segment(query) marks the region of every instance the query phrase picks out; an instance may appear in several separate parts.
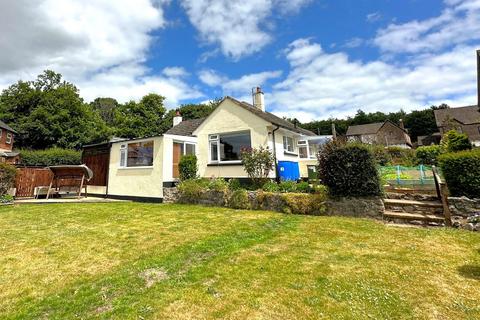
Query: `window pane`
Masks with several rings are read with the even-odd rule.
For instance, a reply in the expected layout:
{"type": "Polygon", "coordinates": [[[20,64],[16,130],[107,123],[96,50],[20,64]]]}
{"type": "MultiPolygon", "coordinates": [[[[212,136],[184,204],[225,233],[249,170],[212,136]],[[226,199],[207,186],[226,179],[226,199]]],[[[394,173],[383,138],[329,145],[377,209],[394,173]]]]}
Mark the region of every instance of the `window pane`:
{"type": "Polygon", "coordinates": [[[240,152],[242,148],[250,148],[251,144],[250,133],[248,132],[239,133],[229,134],[220,135],[220,161],[231,161],[240,160],[240,152]]]}
{"type": "Polygon", "coordinates": [[[210,145],[210,152],[211,156],[210,157],[211,161],[218,161],[218,142],[211,142],[210,145]]]}
{"type": "Polygon", "coordinates": [[[299,148],[299,152],[300,158],[308,158],[308,154],[307,147],[305,146],[300,146],[299,148]]]}
{"type": "Polygon", "coordinates": [[[126,163],[126,149],[121,149],[120,152],[120,165],[121,167],[125,167],[126,163]]]}
{"type": "Polygon", "coordinates": [[[195,153],[195,145],[193,144],[185,144],[185,155],[194,155],[195,153]]]}
{"type": "Polygon", "coordinates": [[[153,166],[153,141],[149,141],[147,142],[141,142],[128,144],[128,148],[127,167],[148,166],[153,166]]]}

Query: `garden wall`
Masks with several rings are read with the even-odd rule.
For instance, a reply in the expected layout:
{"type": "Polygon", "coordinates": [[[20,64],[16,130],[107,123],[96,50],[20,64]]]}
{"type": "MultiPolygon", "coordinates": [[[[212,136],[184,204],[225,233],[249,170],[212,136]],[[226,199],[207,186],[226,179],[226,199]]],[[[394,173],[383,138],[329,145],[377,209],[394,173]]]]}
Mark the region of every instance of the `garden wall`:
{"type": "Polygon", "coordinates": [[[449,207],[453,216],[461,216],[465,218],[469,217],[476,213],[480,212],[480,199],[470,199],[466,197],[449,197],[448,200],[449,207]]]}
{"type": "Polygon", "coordinates": [[[353,198],[345,198],[329,199],[323,194],[289,193],[275,193],[259,191],[247,191],[245,197],[245,201],[239,205],[237,196],[234,204],[231,200],[233,193],[228,191],[204,191],[197,197],[188,199],[181,196],[176,188],[164,188],[164,203],[181,203],[198,204],[212,206],[229,206],[235,208],[240,208],[256,210],[267,210],[295,214],[318,215],[331,215],[355,217],[366,217],[370,218],[381,219],[384,211],[384,205],[381,197],[353,198]]]}

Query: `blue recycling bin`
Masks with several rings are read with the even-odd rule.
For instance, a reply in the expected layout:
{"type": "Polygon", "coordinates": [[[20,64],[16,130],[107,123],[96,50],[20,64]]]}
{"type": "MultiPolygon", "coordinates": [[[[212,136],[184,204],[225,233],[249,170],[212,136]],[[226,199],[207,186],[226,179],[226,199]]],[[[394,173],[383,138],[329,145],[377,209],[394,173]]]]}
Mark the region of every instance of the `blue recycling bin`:
{"type": "Polygon", "coordinates": [[[300,175],[299,166],[298,162],[290,161],[279,161],[278,164],[278,174],[280,178],[280,180],[285,181],[296,181],[300,179],[300,175]]]}

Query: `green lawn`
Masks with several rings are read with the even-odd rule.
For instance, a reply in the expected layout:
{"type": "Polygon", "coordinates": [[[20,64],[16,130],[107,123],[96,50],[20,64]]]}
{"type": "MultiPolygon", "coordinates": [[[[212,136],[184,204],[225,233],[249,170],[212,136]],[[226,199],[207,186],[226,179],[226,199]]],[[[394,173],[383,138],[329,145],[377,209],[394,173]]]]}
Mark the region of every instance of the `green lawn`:
{"type": "Polygon", "coordinates": [[[194,206],[123,203],[102,204],[61,204],[0,207],[0,319],[84,319],[88,318],[119,319],[320,319],[480,319],[480,235],[458,230],[397,228],[370,220],[328,217],[295,216],[269,212],[256,212],[194,206]]]}

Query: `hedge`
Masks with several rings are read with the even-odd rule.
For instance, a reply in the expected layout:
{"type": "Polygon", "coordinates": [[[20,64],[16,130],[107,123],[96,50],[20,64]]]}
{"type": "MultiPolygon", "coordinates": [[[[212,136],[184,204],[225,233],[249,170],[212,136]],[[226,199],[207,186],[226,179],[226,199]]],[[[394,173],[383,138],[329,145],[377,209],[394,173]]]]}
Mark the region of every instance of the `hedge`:
{"type": "Polygon", "coordinates": [[[76,165],[81,164],[81,153],[82,152],[70,149],[52,148],[51,149],[41,150],[20,150],[20,160],[22,165],[31,166],[41,166],[64,165],[76,165]]]}
{"type": "Polygon", "coordinates": [[[194,155],[184,155],[186,156],[182,156],[179,162],[179,170],[180,180],[182,181],[191,179],[195,179],[197,176],[198,167],[197,162],[197,157],[194,155]]]}
{"type": "Polygon", "coordinates": [[[417,148],[415,153],[418,165],[419,164],[429,165],[433,165],[437,164],[437,160],[441,153],[442,153],[442,149],[441,146],[437,145],[433,145],[431,146],[422,146],[417,148]]]}
{"type": "Polygon", "coordinates": [[[330,195],[342,197],[347,196],[353,197],[376,196],[382,195],[379,175],[373,154],[368,147],[358,144],[344,144],[337,142],[331,142],[324,147],[318,154],[319,165],[318,166],[318,172],[322,183],[327,186],[330,195]]]}
{"type": "Polygon", "coordinates": [[[454,196],[465,196],[471,198],[480,198],[480,149],[469,151],[463,151],[455,153],[449,153],[439,156],[439,164],[441,168],[451,195],[454,196]]]}
{"type": "Polygon", "coordinates": [[[1,196],[5,195],[8,191],[9,189],[14,188],[17,171],[15,167],[11,165],[3,163],[0,163],[0,196],[1,196]]]}

